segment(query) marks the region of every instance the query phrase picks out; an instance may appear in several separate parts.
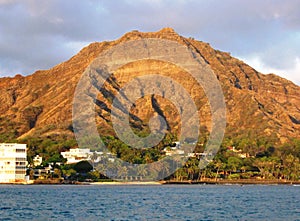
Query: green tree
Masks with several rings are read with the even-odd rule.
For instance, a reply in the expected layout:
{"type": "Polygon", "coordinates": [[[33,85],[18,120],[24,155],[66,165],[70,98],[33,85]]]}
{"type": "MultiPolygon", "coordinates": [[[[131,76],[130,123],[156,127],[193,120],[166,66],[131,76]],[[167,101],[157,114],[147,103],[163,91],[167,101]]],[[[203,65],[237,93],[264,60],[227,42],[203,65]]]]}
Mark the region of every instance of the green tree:
{"type": "Polygon", "coordinates": [[[224,169],[225,167],[224,163],[219,159],[216,159],[214,163],[214,165],[216,172],[215,180],[217,180],[217,179],[219,175],[219,171],[224,169]]]}
{"type": "Polygon", "coordinates": [[[128,171],[127,167],[123,166],[120,166],[118,169],[118,177],[127,177],[128,173],[128,171]]]}
{"type": "Polygon", "coordinates": [[[242,164],[242,162],[240,158],[236,157],[230,157],[228,158],[228,162],[227,166],[230,171],[230,173],[233,172],[237,172],[237,170],[239,170],[241,168],[242,164]]]}
{"type": "Polygon", "coordinates": [[[91,164],[87,161],[81,161],[77,163],[74,166],[74,171],[75,169],[77,173],[87,173],[91,171],[92,169],[93,171],[93,168],[91,164]]]}
{"type": "Polygon", "coordinates": [[[295,155],[290,154],[286,156],[283,161],[284,175],[288,180],[298,180],[300,176],[300,162],[299,158],[294,156],[295,155]]]}

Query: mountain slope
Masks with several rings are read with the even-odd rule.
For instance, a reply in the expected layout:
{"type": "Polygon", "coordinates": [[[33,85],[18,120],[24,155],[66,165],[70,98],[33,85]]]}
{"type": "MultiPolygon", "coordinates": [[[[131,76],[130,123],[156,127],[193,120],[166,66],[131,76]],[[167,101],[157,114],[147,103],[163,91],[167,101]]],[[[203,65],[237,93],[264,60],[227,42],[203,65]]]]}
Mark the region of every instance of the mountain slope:
{"type": "MultiPolygon", "coordinates": [[[[227,109],[227,126],[226,135],[230,137],[246,136],[253,137],[264,137],[272,139],[276,142],[283,142],[293,138],[300,138],[300,91],[298,86],[289,81],[272,74],[266,75],[259,73],[248,65],[224,52],[214,50],[209,44],[189,38],[184,38],[168,27],[158,32],[146,33],[135,31],[126,34],[116,41],[97,43],[93,43],[83,49],[69,60],[45,71],[38,71],[29,76],[23,77],[19,75],[12,78],[0,78],[0,127],[1,141],[13,137],[66,135],[72,137],[72,105],[75,88],[83,72],[94,59],[102,52],[122,42],[145,38],[156,38],[172,40],[196,50],[199,55],[209,64],[219,80],[224,93],[227,109]]],[[[99,93],[96,111],[98,115],[96,118],[100,134],[113,134],[110,116],[111,101],[119,89],[136,76],[151,73],[159,73],[173,78],[186,88],[198,107],[202,128],[210,129],[210,111],[203,91],[188,74],[181,69],[174,65],[160,61],[146,61],[142,60],[126,65],[115,72],[112,80],[105,84],[106,93],[99,93]]],[[[180,129],[179,116],[170,102],[158,96],[147,97],[138,101],[131,112],[131,121],[133,129],[148,132],[147,120],[156,113],[164,115],[168,122],[170,131],[176,134],[180,129]]]]}

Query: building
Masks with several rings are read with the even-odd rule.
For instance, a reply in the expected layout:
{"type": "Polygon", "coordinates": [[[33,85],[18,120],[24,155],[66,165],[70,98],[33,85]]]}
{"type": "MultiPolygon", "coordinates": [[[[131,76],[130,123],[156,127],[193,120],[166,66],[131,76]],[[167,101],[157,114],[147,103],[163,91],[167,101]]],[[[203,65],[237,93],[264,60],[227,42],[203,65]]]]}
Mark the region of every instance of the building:
{"type": "Polygon", "coordinates": [[[27,154],[26,144],[6,143],[0,143],[0,183],[9,183],[24,182],[26,174],[27,154]]]}
{"type": "Polygon", "coordinates": [[[243,158],[248,158],[251,156],[247,153],[243,153],[242,150],[238,149],[236,149],[233,145],[232,147],[228,147],[227,150],[228,151],[233,153],[237,155],[238,157],[243,158]]]}
{"type": "Polygon", "coordinates": [[[43,158],[41,156],[37,155],[33,158],[33,165],[34,167],[39,166],[42,164],[43,158]]]}
{"type": "Polygon", "coordinates": [[[212,154],[203,153],[199,153],[195,152],[197,153],[188,153],[188,157],[192,158],[196,158],[200,159],[201,157],[205,157],[209,155],[210,155],[212,154]]]}
{"type": "Polygon", "coordinates": [[[86,149],[74,148],[75,149],[70,149],[70,150],[65,152],[61,152],[61,154],[63,157],[63,158],[67,159],[67,164],[72,164],[77,163],[81,161],[89,160],[91,154],[90,149],[86,149]]]}
{"type": "Polygon", "coordinates": [[[63,158],[67,159],[67,164],[72,164],[77,163],[81,161],[90,161],[99,162],[101,159],[102,154],[103,156],[103,152],[91,152],[90,149],[84,149],[77,148],[73,149],[69,149],[71,150],[65,152],[61,152],[61,154],[63,157],[63,158]]]}
{"type": "Polygon", "coordinates": [[[111,153],[106,153],[100,152],[94,151],[96,152],[91,152],[90,149],[85,149],[75,148],[73,149],[69,149],[71,150],[65,152],[61,152],[61,155],[67,160],[66,164],[73,164],[77,163],[81,161],[91,161],[95,163],[99,163],[100,162],[102,158],[106,158],[113,163],[114,159],[111,153]]]}
{"type": "Polygon", "coordinates": [[[181,145],[179,141],[177,141],[173,143],[172,146],[173,147],[168,147],[164,149],[165,155],[168,156],[179,155],[183,155],[185,154],[184,150],[180,149],[181,147],[181,145]]]}

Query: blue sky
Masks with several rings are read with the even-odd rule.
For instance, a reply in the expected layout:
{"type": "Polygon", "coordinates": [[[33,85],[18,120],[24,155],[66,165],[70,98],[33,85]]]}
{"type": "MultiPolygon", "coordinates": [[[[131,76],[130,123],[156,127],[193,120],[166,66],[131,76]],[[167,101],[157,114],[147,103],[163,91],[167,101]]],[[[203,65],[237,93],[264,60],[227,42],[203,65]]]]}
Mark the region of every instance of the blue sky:
{"type": "Polygon", "coordinates": [[[172,27],[181,35],[208,42],[216,49],[229,52],[234,56],[241,59],[263,73],[275,73],[300,85],[300,0],[266,0],[262,1],[220,0],[118,0],[97,1],[93,0],[51,0],[47,1],[33,0],[0,0],[0,77],[7,76],[13,76],[18,73],[28,75],[39,69],[47,69],[70,58],[82,48],[92,42],[117,39],[127,32],[136,29],[142,31],[157,31],[164,27],[172,27]]]}

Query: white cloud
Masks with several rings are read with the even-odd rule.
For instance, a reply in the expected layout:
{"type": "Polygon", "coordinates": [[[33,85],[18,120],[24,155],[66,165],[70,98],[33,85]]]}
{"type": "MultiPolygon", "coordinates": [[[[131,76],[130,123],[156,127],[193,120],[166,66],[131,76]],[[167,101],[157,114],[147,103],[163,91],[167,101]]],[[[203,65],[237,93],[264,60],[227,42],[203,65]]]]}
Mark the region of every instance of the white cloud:
{"type": "Polygon", "coordinates": [[[293,63],[295,64],[289,68],[283,69],[274,68],[263,62],[261,58],[258,56],[251,56],[249,57],[239,58],[249,65],[254,68],[258,71],[264,74],[268,74],[272,73],[278,75],[291,81],[292,81],[300,86],[300,58],[298,57],[295,58],[293,63]]]}
{"type": "Polygon", "coordinates": [[[70,0],[61,1],[57,0],[46,1],[34,0],[0,0],[0,67],[2,71],[1,75],[14,75],[16,71],[26,74],[30,74],[39,69],[49,68],[69,58],[82,48],[85,43],[107,40],[113,40],[120,37],[126,32],[136,29],[143,31],[156,31],[166,26],[172,27],[181,35],[208,42],[217,49],[230,52],[239,57],[249,58],[252,54],[259,58],[263,72],[273,69],[275,73],[282,74],[292,80],[299,80],[295,59],[300,57],[300,0],[268,0],[264,1],[256,0],[249,1],[231,0],[222,1],[216,0],[144,0],[138,1],[128,0],[124,1],[70,0]]]}
{"type": "Polygon", "coordinates": [[[0,0],[0,5],[4,5],[16,3],[18,1],[16,0],[0,0]]]}
{"type": "Polygon", "coordinates": [[[91,42],[79,41],[73,41],[71,42],[67,42],[65,45],[65,47],[71,50],[75,53],[76,53],[83,48],[89,44],[91,42]]]}

